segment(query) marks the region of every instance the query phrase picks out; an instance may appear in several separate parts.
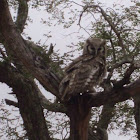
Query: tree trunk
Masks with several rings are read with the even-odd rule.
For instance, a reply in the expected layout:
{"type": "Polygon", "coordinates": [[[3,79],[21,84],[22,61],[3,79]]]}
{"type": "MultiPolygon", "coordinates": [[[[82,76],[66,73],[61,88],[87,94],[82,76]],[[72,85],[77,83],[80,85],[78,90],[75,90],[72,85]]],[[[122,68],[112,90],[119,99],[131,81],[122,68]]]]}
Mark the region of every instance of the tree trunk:
{"type": "Polygon", "coordinates": [[[18,105],[21,116],[22,116],[25,129],[27,131],[27,135],[29,140],[51,140],[51,138],[50,138],[47,126],[43,112],[43,108],[42,108],[38,94],[38,88],[34,81],[29,75],[24,76],[15,68],[6,62],[1,62],[0,65],[0,71],[1,69],[0,76],[0,81],[5,83],[11,87],[12,87],[14,93],[16,93],[16,96],[18,100],[18,105]]]}
{"type": "Polygon", "coordinates": [[[74,97],[71,101],[68,106],[69,114],[68,114],[70,118],[70,140],[88,140],[88,128],[91,112],[91,107],[87,107],[89,106],[85,103],[83,98],[81,97],[83,96],[77,96],[79,97],[74,97]]]}
{"type": "MultiPolygon", "coordinates": [[[[35,82],[28,81],[28,85],[22,88],[24,89],[22,90],[18,90],[21,92],[16,92],[16,95],[18,100],[18,104],[21,116],[22,116],[25,128],[27,132],[27,137],[28,135],[29,140],[51,140],[49,136],[49,133],[47,128],[46,123],[44,116],[43,111],[37,91],[36,86],[34,83],[35,82]]],[[[23,86],[25,85],[21,85],[23,86]]]]}
{"type": "Polygon", "coordinates": [[[137,96],[133,97],[134,101],[134,114],[136,125],[137,132],[138,138],[137,136],[138,140],[140,140],[140,96],[139,95],[135,95],[137,96]]]}

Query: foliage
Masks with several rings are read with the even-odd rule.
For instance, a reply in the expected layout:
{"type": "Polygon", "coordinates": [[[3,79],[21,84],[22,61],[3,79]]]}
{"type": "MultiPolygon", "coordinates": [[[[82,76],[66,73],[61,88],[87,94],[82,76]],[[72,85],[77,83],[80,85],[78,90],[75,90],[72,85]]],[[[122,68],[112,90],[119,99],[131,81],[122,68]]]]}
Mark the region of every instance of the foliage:
{"type": "Polygon", "coordinates": [[[4,139],[2,140],[7,139],[11,140],[14,139],[19,140],[23,140],[27,139],[25,130],[24,129],[21,117],[19,114],[19,110],[12,107],[10,107],[10,109],[5,105],[4,101],[1,101],[0,106],[1,108],[0,115],[1,113],[0,118],[0,125],[1,123],[0,130],[0,139],[4,139]],[[12,113],[13,111],[14,113],[14,114],[12,113]]]}
{"type": "MultiPolygon", "coordinates": [[[[71,41],[71,45],[67,44],[71,50],[63,55],[58,52],[54,51],[50,54],[45,55],[49,48],[49,44],[38,43],[39,47],[34,49],[38,56],[42,56],[45,64],[49,63],[49,65],[53,68],[54,72],[59,74],[61,78],[63,75],[63,71],[59,68],[61,67],[63,68],[72,58],[74,53],[79,52],[83,46],[83,41],[88,35],[92,36],[102,38],[106,40],[108,49],[107,56],[107,61],[108,73],[107,77],[110,81],[109,86],[113,86],[119,81],[123,80],[125,76],[126,72],[135,61],[139,61],[140,55],[140,33],[139,29],[140,17],[140,4],[138,1],[134,1],[132,6],[128,7],[124,6],[118,7],[118,4],[112,8],[108,7],[104,7],[101,3],[98,3],[99,6],[102,7],[106,15],[102,15],[102,11],[100,8],[90,7],[84,11],[84,5],[97,5],[97,3],[88,0],[84,0],[78,3],[74,1],[64,0],[50,0],[46,2],[45,0],[39,0],[35,1],[29,1],[30,8],[37,10],[46,10],[48,17],[41,20],[42,24],[43,24],[51,28],[56,27],[58,28],[62,26],[65,31],[67,31],[73,27],[78,28],[69,35],[70,37],[72,35],[78,39],[74,42],[71,41]],[[70,48],[74,46],[73,50],[70,48]],[[80,14],[83,12],[83,15],[80,14]]],[[[133,107],[130,103],[130,101],[124,101],[126,102],[116,104],[115,106],[114,115],[109,125],[108,130],[110,131],[114,129],[120,129],[120,135],[129,135],[129,131],[132,130],[136,131],[134,120],[134,116],[133,107]]],[[[50,133],[52,137],[61,136],[62,139],[64,139],[68,136],[69,132],[69,122],[65,115],[44,111],[45,116],[49,127],[50,133]],[[51,122],[54,118],[56,124],[51,122]]],[[[25,139],[26,134],[22,128],[21,134],[18,131],[18,127],[23,128],[22,123],[17,124],[16,128],[11,127],[12,123],[18,122],[20,118],[14,116],[14,119],[8,118],[11,114],[1,105],[3,109],[2,112],[1,120],[2,126],[0,130],[3,136],[0,136],[1,138],[5,135],[10,139],[25,139]]],[[[90,124],[92,126],[97,127],[101,112],[101,108],[94,108],[92,112],[92,118],[90,124]]],[[[140,73],[139,69],[134,69],[134,72],[130,74],[130,79],[123,86],[129,85],[133,80],[134,82],[140,73]]],[[[9,0],[10,5],[12,9],[16,11],[18,6],[18,2],[14,0],[9,0]]],[[[50,33],[47,37],[48,40],[51,39],[53,35],[50,33]]],[[[24,38],[26,33],[23,33],[24,38]]],[[[104,90],[106,90],[103,86],[104,90]]],[[[27,18],[30,19],[30,17],[27,18]]]]}

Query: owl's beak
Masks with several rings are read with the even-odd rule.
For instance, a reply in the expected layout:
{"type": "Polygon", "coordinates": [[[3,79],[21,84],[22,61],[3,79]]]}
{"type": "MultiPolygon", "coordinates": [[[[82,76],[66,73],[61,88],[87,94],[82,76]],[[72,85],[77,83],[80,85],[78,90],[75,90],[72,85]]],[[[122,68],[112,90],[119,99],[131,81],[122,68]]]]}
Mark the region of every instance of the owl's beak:
{"type": "Polygon", "coordinates": [[[96,56],[98,52],[96,48],[95,51],[95,56],[96,56]]]}
{"type": "Polygon", "coordinates": [[[96,56],[98,52],[97,51],[95,48],[92,52],[92,55],[96,56]]]}

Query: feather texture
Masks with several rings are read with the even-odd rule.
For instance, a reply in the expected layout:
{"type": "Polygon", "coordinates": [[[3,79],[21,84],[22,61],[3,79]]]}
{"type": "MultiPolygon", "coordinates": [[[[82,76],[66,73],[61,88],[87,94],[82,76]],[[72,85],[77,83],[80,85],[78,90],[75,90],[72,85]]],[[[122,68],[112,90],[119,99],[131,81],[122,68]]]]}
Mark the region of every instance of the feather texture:
{"type": "Polygon", "coordinates": [[[87,40],[85,44],[84,49],[87,52],[83,52],[83,55],[80,56],[73,61],[69,66],[65,68],[65,75],[59,86],[59,91],[62,96],[62,100],[69,100],[71,97],[81,93],[92,92],[94,91],[94,86],[95,86],[99,85],[102,81],[105,75],[106,71],[106,63],[105,54],[106,50],[104,41],[100,39],[97,39],[91,38],[87,40]]]}

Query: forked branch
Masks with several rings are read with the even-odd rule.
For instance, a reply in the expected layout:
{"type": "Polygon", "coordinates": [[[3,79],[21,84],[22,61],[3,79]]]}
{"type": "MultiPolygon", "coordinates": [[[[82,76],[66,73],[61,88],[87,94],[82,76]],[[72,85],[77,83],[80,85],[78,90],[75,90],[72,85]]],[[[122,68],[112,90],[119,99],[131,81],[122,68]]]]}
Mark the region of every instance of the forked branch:
{"type": "Polygon", "coordinates": [[[18,11],[17,15],[16,24],[20,32],[22,33],[27,19],[28,13],[28,5],[27,0],[17,0],[19,5],[18,7],[18,11]]]}
{"type": "Polygon", "coordinates": [[[40,55],[38,58],[37,54],[35,54],[33,55],[32,53],[17,30],[17,29],[11,17],[11,15],[9,11],[8,4],[6,0],[1,0],[0,3],[0,29],[4,39],[5,45],[5,47],[9,48],[12,53],[16,55],[17,60],[23,63],[23,64],[26,68],[35,78],[39,80],[42,85],[49,91],[57,97],[60,98],[58,91],[58,87],[60,82],[60,80],[57,75],[53,72],[50,66],[44,64],[43,59],[40,59],[40,55]],[[36,65],[35,61],[38,61],[38,65],[36,65]]]}
{"type": "Polygon", "coordinates": [[[122,40],[120,32],[116,29],[116,25],[109,19],[107,14],[106,13],[103,9],[104,8],[102,8],[98,5],[91,5],[93,4],[89,5],[91,4],[87,5],[84,7],[83,6],[83,10],[80,15],[78,25],[80,25],[81,19],[85,11],[86,13],[89,8],[90,8],[94,9],[102,14],[102,15],[109,25],[116,35],[118,39],[118,43],[122,49],[125,56],[126,56],[126,52],[125,47],[123,43],[123,40],[122,40]]]}

